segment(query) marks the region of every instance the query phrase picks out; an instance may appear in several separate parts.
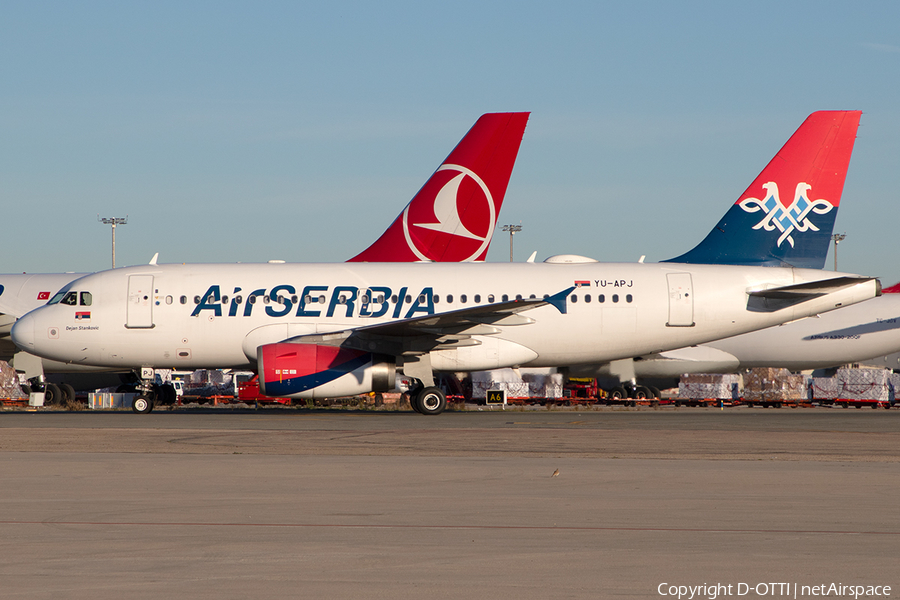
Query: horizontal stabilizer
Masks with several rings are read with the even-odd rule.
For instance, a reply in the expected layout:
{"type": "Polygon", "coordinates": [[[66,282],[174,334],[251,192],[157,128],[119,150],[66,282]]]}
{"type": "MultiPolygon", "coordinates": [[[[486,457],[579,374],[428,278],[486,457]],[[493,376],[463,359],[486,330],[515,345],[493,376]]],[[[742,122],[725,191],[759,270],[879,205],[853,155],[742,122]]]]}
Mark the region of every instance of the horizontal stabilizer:
{"type": "Polygon", "coordinates": [[[759,290],[749,291],[748,309],[755,312],[770,312],[783,309],[857,285],[869,282],[874,280],[876,284],[876,296],[881,296],[881,284],[877,278],[865,277],[842,276],[830,279],[759,290]]]}
{"type": "MultiPolygon", "coordinates": [[[[771,299],[785,299],[814,298],[849,287],[877,279],[869,277],[853,277],[845,276],[831,279],[785,286],[749,292],[749,296],[771,299]]],[[[881,296],[881,288],[879,282],[876,295],[881,296]]]]}

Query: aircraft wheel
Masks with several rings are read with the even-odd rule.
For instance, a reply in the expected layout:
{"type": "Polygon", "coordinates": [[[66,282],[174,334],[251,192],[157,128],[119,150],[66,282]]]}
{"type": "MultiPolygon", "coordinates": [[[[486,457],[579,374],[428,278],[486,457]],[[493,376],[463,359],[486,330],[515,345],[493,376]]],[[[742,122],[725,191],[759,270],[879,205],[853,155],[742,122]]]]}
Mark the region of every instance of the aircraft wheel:
{"type": "Polygon", "coordinates": [[[623,386],[618,386],[611,389],[608,394],[608,398],[615,400],[621,400],[628,397],[627,392],[623,386]]]}
{"type": "Polygon", "coordinates": [[[24,384],[19,387],[25,396],[30,396],[33,390],[32,391],[32,386],[27,384],[24,384]]]}
{"type": "Polygon", "coordinates": [[[423,388],[418,388],[407,392],[408,399],[411,409],[418,413],[422,413],[419,407],[418,399],[419,395],[423,388]]]}
{"type": "Polygon", "coordinates": [[[60,405],[64,402],[62,390],[57,385],[50,383],[44,385],[45,399],[45,404],[56,406],[60,405]]]}
{"type": "Polygon", "coordinates": [[[644,386],[636,386],[634,393],[634,398],[640,400],[648,399],[654,397],[650,389],[644,386]]]}
{"type": "Polygon", "coordinates": [[[135,397],[132,401],[132,410],[137,413],[146,414],[152,411],[153,407],[153,401],[145,395],[142,394],[135,397]]]}
{"type": "Polygon", "coordinates": [[[166,384],[156,387],[156,398],[159,403],[163,405],[174,405],[177,400],[177,395],[174,387],[170,384],[166,384]]]}
{"type": "Polygon", "coordinates": [[[661,399],[661,393],[659,389],[657,387],[653,386],[647,386],[651,393],[653,398],[660,399],[661,399]]]}
{"type": "Polygon", "coordinates": [[[442,413],[446,408],[447,403],[445,394],[438,387],[427,387],[417,394],[416,399],[417,408],[420,413],[426,415],[436,415],[442,413]]]}
{"type": "Polygon", "coordinates": [[[72,385],[65,383],[59,385],[62,392],[63,398],[64,403],[74,403],[76,399],[76,393],[72,385]]]}

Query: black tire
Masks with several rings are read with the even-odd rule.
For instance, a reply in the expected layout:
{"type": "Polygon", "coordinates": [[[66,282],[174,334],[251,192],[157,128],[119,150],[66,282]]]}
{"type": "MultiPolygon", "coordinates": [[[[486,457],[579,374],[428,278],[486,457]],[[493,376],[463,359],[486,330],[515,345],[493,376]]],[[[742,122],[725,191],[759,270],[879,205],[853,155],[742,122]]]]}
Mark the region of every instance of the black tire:
{"type": "Polygon", "coordinates": [[[611,389],[608,394],[608,398],[615,400],[620,400],[628,398],[628,394],[624,387],[618,386],[611,389]]]}
{"type": "Polygon", "coordinates": [[[56,406],[61,406],[64,402],[63,394],[61,390],[57,385],[50,383],[44,385],[45,400],[45,404],[56,406]]]}
{"type": "Polygon", "coordinates": [[[661,399],[661,394],[660,389],[654,386],[647,386],[651,393],[653,398],[660,399],[661,399]]]}
{"type": "Polygon", "coordinates": [[[63,398],[65,403],[74,403],[76,400],[76,393],[72,385],[65,383],[59,385],[60,388],[63,394],[63,398]]]}
{"type": "Polygon", "coordinates": [[[146,414],[153,410],[153,400],[146,395],[142,394],[134,397],[132,401],[132,409],[135,413],[146,414]]]}
{"type": "Polygon", "coordinates": [[[410,390],[407,394],[409,403],[412,410],[418,413],[421,413],[418,403],[418,397],[422,389],[410,390]]]}
{"type": "Polygon", "coordinates": [[[19,387],[25,396],[30,396],[33,390],[32,389],[31,385],[27,384],[24,384],[19,387]]]}
{"type": "Polygon", "coordinates": [[[418,412],[424,415],[437,415],[443,413],[447,405],[446,397],[442,390],[436,387],[426,387],[416,395],[416,401],[418,412]]]}
{"type": "Polygon", "coordinates": [[[649,399],[654,397],[652,391],[648,387],[642,386],[637,386],[634,391],[634,398],[638,400],[642,400],[649,399]]]}
{"type": "Polygon", "coordinates": [[[170,384],[164,384],[156,388],[156,402],[162,405],[174,405],[177,400],[177,395],[174,386],[170,384]]]}

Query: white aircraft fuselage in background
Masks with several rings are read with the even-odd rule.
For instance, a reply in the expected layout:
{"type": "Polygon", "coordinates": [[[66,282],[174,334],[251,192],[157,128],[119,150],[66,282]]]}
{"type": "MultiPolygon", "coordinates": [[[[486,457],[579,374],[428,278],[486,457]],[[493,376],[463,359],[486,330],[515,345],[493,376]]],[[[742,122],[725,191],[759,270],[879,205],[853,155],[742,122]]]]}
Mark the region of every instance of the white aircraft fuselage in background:
{"type": "MultiPolygon", "coordinates": [[[[428,316],[451,312],[440,324],[415,323],[416,329],[396,338],[404,346],[394,356],[428,354],[435,371],[468,371],[513,366],[556,366],[608,361],[693,345],[798,319],[869,299],[881,292],[876,279],[860,278],[829,289],[825,281],[846,276],[825,271],[787,268],[675,264],[596,263],[588,264],[279,264],[147,265],[91,274],[70,284],[76,305],[59,302],[39,308],[19,320],[12,330],[13,341],[22,349],[51,360],[118,368],[256,368],[257,347],[286,340],[304,342],[302,337],[398,322],[410,323],[428,316]],[[551,296],[574,286],[563,314],[555,306],[541,305],[517,314],[468,316],[465,309],[514,299],[551,296]],[[763,290],[822,280],[824,291],[810,293],[791,306],[786,294],[766,294],[763,290]],[[364,303],[365,296],[376,300],[384,295],[384,302],[364,303]],[[88,291],[90,306],[78,304],[88,291]]],[[[369,331],[373,352],[385,353],[376,329],[369,331]]]]}

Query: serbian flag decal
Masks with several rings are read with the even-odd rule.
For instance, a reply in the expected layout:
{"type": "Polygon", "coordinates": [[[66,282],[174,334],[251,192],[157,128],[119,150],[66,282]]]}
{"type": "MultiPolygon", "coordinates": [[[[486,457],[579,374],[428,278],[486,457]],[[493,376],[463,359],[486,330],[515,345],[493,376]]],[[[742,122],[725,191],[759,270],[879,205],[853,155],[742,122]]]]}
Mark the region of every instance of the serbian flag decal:
{"type": "Polygon", "coordinates": [[[590,281],[588,280],[578,280],[574,281],[574,286],[577,287],[589,287],[590,285],[590,281]]]}
{"type": "Polygon", "coordinates": [[[76,312],[75,315],[75,319],[78,320],[90,320],[91,314],[88,310],[84,312],[76,312]]]}

